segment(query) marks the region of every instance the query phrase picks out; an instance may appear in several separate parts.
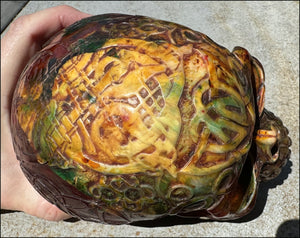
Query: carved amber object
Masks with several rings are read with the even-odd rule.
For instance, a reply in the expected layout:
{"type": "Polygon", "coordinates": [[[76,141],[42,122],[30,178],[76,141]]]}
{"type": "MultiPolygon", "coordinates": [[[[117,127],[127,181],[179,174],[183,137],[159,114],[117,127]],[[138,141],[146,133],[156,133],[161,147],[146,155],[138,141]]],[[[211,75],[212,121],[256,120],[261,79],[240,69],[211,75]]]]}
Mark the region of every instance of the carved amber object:
{"type": "Polygon", "coordinates": [[[244,49],[238,46],[231,52],[214,42],[205,35],[180,25],[146,17],[115,14],[106,14],[84,19],[66,28],[50,40],[41,51],[36,54],[28,64],[19,80],[13,97],[12,114],[12,127],[15,150],[24,173],[35,188],[49,201],[71,215],[85,220],[115,224],[122,224],[169,215],[204,217],[217,220],[236,219],[248,213],[254,207],[259,181],[277,177],[290,154],[288,132],[280,120],[264,108],[264,73],[261,64],[244,49]]]}

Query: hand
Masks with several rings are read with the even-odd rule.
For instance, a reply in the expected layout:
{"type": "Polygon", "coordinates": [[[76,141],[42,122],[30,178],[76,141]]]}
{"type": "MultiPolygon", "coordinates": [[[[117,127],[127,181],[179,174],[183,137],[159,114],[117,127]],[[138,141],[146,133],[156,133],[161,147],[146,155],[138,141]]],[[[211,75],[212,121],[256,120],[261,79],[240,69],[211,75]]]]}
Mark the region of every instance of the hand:
{"type": "Polygon", "coordinates": [[[12,96],[16,83],[23,69],[28,61],[42,46],[49,38],[57,32],[76,21],[91,15],[83,13],[69,6],[58,6],[37,12],[33,14],[20,17],[11,24],[9,29],[3,37],[1,41],[1,209],[16,210],[24,212],[37,217],[49,220],[56,221],[71,217],[47,201],[33,188],[24,175],[20,167],[14,151],[11,137],[10,124],[10,112],[12,96]]]}

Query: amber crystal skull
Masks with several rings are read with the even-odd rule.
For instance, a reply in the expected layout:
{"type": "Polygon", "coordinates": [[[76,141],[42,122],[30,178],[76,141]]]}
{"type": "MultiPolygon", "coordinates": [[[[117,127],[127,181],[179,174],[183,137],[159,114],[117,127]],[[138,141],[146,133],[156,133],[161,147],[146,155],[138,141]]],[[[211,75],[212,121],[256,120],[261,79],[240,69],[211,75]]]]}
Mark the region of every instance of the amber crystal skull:
{"type": "Polygon", "coordinates": [[[20,77],[14,94],[12,108],[12,130],[15,150],[23,171],[36,190],[52,203],[71,215],[85,220],[115,224],[120,224],[153,219],[167,215],[189,216],[219,220],[236,219],[248,213],[254,206],[260,181],[277,177],[290,154],[288,132],[280,120],[264,108],[264,73],[261,64],[244,49],[238,46],[231,52],[214,42],[205,35],[178,24],[145,17],[116,14],[107,14],[86,18],[64,29],[49,41],[30,61],[20,77]]]}

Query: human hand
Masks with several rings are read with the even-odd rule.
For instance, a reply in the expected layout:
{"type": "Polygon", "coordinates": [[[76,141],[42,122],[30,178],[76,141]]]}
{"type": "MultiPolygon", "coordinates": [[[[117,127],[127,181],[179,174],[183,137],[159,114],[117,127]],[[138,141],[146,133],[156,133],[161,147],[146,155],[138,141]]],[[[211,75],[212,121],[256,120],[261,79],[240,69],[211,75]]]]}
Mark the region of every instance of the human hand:
{"type": "Polygon", "coordinates": [[[13,148],[10,126],[10,115],[12,95],[17,81],[23,69],[29,60],[42,46],[50,37],[62,29],[80,19],[91,15],[83,13],[69,6],[58,6],[40,11],[33,14],[20,17],[11,24],[7,32],[3,37],[1,41],[1,209],[15,210],[22,211],[31,215],[48,220],[57,221],[69,218],[70,216],[48,202],[33,188],[24,175],[21,169],[13,148]]]}

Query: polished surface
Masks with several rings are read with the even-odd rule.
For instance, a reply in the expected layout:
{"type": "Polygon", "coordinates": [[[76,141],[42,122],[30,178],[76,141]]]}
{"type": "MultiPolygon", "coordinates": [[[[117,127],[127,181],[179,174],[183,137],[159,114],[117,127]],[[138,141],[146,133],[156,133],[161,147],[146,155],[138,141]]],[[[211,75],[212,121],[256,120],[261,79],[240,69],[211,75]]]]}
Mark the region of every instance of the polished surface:
{"type": "MultiPolygon", "coordinates": [[[[30,217],[21,213],[16,213],[0,215],[2,219],[1,228],[5,235],[15,235],[18,230],[30,235],[66,235],[73,236],[78,235],[87,236],[91,235],[134,236],[221,236],[225,234],[229,236],[275,236],[281,225],[290,220],[298,219],[299,197],[297,190],[299,186],[298,141],[299,134],[298,121],[299,106],[298,69],[299,58],[297,53],[299,49],[297,30],[298,23],[297,10],[299,6],[297,2],[279,3],[264,2],[260,3],[242,2],[224,3],[214,2],[210,3],[190,2],[183,3],[153,2],[144,3],[147,7],[137,2],[130,3],[126,2],[106,2],[103,6],[98,3],[93,3],[100,8],[84,3],[72,2],[73,6],[93,14],[112,12],[146,15],[183,24],[208,35],[219,43],[230,49],[237,45],[245,47],[263,63],[266,74],[266,107],[270,109],[280,117],[290,130],[290,135],[293,141],[291,159],[277,180],[265,184],[261,189],[261,196],[258,197],[257,208],[247,221],[240,223],[225,222],[221,223],[211,222],[201,222],[193,220],[165,219],[159,223],[142,224],[138,227],[125,225],[126,228],[89,224],[88,229],[82,221],[70,224],[64,222],[49,226],[53,223],[30,217]],[[27,218],[27,225],[17,222],[18,216],[27,218]],[[29,225],[30,230],[42,233],[31,233],[25,228],[29,225]],[[149,229],[144,226],[167,226],[149,229]],[[73,233],[75,229],[82,229],[81,233],[73,233]],[[67,228],[61,233],[60,225],[67,228]],[[48,228],[41,231],[42,224],[48,228]],[[181,14],[174,14],[174,12],[181,12],[181,14]],[[282,186],[275,186],[282,183],[282,186]]],[[[31,2],[20,14],[30,13],[45,7],[41,2],[31,2]]],[[[59,4],[49,2],[50,6],[59,4]]]]}

